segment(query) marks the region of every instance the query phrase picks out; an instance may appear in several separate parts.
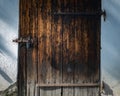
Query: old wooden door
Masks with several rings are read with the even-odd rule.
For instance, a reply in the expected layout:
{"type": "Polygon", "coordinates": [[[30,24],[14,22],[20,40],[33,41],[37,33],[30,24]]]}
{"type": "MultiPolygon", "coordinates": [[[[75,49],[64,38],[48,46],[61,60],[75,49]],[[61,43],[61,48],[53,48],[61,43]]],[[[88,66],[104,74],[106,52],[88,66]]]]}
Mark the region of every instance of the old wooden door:
{"type": "Polygon", "coordinates": [[[20,36],[19,43],[19,53],[18,76],[18,86],[19,96],[98,96],[99,92],[100,76],[100,40],[101,4],[101,0],[20,0],[20,13],[19,38],[20,36]]]}

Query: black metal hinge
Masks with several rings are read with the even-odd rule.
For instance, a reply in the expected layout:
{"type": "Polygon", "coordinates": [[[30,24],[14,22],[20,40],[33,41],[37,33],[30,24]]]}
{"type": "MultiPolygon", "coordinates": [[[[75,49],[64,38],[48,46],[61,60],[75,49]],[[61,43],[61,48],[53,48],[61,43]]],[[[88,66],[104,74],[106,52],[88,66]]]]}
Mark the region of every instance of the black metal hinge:
{"type": "Polygon", "coordinates": [[[104,10],[97,12],[76,12],[78,13],[72,12],[55,12],[51,13],[51,15],[58,16],[70,16],[68,15],[73,16],[83,16],[87,17],[92,16],[103,16],[104,22],[106,19],[106,11],[104,10]]]}
{"type": "Polygon", "coordinates": [[[35,38],[33,38],[29,36],[25,38],[20,37],[22,38],[14,39],[13,42],[14,42],[22,44],[25,43],[27,49],[33,47],[33,45],[37,43],[37,39],[35,38]]]}

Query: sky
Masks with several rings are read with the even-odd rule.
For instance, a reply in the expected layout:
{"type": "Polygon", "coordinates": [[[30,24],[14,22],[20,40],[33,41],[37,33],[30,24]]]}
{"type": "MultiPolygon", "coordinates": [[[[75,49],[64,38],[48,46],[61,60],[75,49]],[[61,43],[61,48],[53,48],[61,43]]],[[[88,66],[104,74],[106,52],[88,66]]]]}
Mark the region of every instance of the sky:
{"type": "Polygon", "coordinates": [[[120,81],[120,74],[119,76],[120,70],[120,36],[119,38],[120,34],[120,19],[119,15],[120,17],[120,11],[119,13],[120,7],[120,1],[118,0],[103,0],[102,5],[104,10],[105,8],[107,15],[105,23],[102,19],[101,35],[102,33],[101,39],[102,43],[101,41],[102,48],[101,53],[101,59],[102,69],[107,70],[113,77],[114,78],[120,81]]]}
{"type": "Polygon", "coordinates": [[[18,17],[19,13],[18,9],[19,1],[17,0],[0,0],[0,80],[1,78],[0,83],[0,90],[4,89],[5,87],[9,86],[9,83],[13,83],[16,79],[17,73],[17,44],[13,43],[12,40],[18,37],[18,17]],[[2,84],[3,82],[4,84],[4,85],[2,84]]]}
{"type": "Polygon", "coordinates": [[[15,44],[13,44],[12,39],[18,36],[18,9],[19,11],[18,6],[19,3],[18,0],[0,0],[0,51],[1,51],[12,58],[13,59],[17,58],[17,49],[15,44]]]}
{"type": "MultiPolygon", "coordinates": [[[[111,83],[111,86],[120,86],[118,83],[120,82],[120,74],[119,76],[120,70],[120,33],[120,1],[118,0],[102,0],[102,9],[106,10],[107,15],[105,23],[103,19],[101,19],[101,48],[102,46],[101,55],[101,60],[102,78],[104,79],[111,83]],[[106,75],[107,74],[109,75],[106,75]]],[[[19,0],[0,0],[0,52],[7,56],[12,60],[17,60],[17,44],[13,43],[12,40],[18,37],[18,25],[19,7],[19,0]]],[[[9,65],[9,62],[8,63],[9,65]]],[[[16,64],[17,66],[17,63],[16,64]]]]}
{"type": "Polygon", "coordinates": [[[120,23],[120,10],[119,12],[120,8],[120,1],[118,0],[102,0],[102,9],[105,9],[106,11],[107,16],[106,17],[106,21],[100,20],[102,21],[101,26],[101,48],[102,46],[101,55],[101,62],[102,76],[102,80],[106,81],[111,87],[114,91],[115,95],[116,94],[115,96],[119,96],[120,94],[120,90],[119,92],[120,88],[120,25],[119,27],[120,23]]]}

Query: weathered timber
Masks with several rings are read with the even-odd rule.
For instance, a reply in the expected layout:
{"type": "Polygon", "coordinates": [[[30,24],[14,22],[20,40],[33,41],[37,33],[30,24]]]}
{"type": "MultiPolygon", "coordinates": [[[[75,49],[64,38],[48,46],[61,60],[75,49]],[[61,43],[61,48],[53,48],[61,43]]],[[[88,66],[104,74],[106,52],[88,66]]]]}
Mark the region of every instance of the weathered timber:
{"type": "Polygon", "coordinates": [[[95,83],[91,84],[93,83],[89,84],[91,83],[87,84],[73,84],[69,83],[67,84],[64,83],[60,84],[36,84],[37,87],[97,87],[101,85],[99,84],[96,83],[95,85],[95,83]]]}
{"type": "Polygon", "coordinates": [[[101,12],[101,0],[20,0],[20,7],[19,34],[19,38],[26,38],[30,37],[30,40],[24,39],[25,40],[18,39],[19,46],[18,69],[18,95],[21,96],[95,96],[99,95],[100,79],[100,40],[101,16],[104,12],[101,12]],[[28,47],[27,47],[29,43],[33,43],[28,47]]]}

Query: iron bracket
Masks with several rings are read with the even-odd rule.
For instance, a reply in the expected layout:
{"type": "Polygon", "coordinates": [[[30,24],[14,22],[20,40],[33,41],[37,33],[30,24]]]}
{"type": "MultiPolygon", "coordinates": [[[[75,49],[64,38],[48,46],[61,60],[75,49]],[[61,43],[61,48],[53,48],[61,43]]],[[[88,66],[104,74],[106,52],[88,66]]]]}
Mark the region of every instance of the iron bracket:
{"type": "Polygon", "coordinates": [[[96,12],[81,12],[77,13],[73,12],[53,12],[52,15],[59,16],[70,16],[68,15],[73,16],[83,16],[81,17],[86,16],[84,17],[93,16],[103,16],[104,22],[106,19],[106,11],[104,10],[96,12]]]}
{"type": "Polygon", "coordinates": [[[33,42],[33,39],[27,38],[21,38],[23,37],[15,39],[14,38],[13,42],[20,43],[24,43],[33,42]]]}
{"type": "Polygon", "coordinates": [[[14,39],[13,42],[20,43],[20,44],[23,43],[21,44],[25,43],[26,45],[26,47],[27,49],[32,47],[34,42],[36,42],[36,39],[31,38],[33,37],[28,36],[27,38],[21,38],[23,37],[16,39],[14,39]]]}

